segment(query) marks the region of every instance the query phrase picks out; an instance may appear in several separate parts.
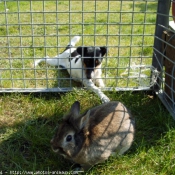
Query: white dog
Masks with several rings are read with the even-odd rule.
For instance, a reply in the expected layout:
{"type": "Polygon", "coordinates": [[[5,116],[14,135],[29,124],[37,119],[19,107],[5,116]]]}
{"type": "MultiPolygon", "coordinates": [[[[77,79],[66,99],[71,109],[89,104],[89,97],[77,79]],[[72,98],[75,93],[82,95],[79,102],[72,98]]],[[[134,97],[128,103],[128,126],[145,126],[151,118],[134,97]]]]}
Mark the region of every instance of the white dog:
{"type": "Polygon", "coordinates": [[[63,68],[66,68],[71,77],[76,81],[79,81],[83,83],[83,85],[97,94],[103,102],[107,102],[111,101],[109,99],[98,87],[104,87],[104,85],[103,81],[101,77],[102,72],[101,69],[101,65],[103,58],[107,51],[107,47],[94,47],[92,46],[88,47],[84,47],[84,46],[76,48],[74,47],[76,43],[80,40],[80,36],[74,36],[71,41],[63,52],[57,56],[53,58],[45,57],[47,58],[40,59],[35,61],[34,66],[36,67],[40,62],[45,61],[50,65],[55,66],[59,66],[63,68]]]}

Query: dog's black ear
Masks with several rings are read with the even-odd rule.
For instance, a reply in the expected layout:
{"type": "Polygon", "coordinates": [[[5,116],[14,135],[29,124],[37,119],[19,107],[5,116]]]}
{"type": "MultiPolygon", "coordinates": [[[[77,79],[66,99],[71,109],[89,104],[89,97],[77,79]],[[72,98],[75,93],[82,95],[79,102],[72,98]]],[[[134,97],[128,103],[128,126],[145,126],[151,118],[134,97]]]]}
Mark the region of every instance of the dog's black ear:
{"type": "Polygon", "coordinates": [[[107,47],[103,46],[104,47],[100,47],[102,55],[103,57],[106,53],[107,55],[107,47]]]}
{"type": "Polygon", "coordinates": [[[87,51],[87,47],[81,47],[81,46],[77,48],[78,55],[79,54],[82,56],[86,55],[87,51]]]}

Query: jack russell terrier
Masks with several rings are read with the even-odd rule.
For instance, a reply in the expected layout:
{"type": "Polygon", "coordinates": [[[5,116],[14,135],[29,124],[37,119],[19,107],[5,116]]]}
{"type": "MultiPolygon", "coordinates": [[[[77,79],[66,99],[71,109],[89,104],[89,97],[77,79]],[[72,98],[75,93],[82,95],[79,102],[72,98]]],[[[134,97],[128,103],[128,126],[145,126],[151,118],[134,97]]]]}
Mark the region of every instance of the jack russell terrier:
{"type": "Polygon", "coordinates": [[[36,67],[40,62],[44,61],[50,65],[53,66],[59,66],[67,70],[70,75],[73,79],[73,80],[82,82],[84,86],[96,93],[102,101],[103,103],[111,101],[109,99],[98,87],[102,88],[105,86],[101,77],[102,72],[101,69],[101,65],[103,58],[103,57],[107,52],[107,48],[105,47],[95,47],[91,46],[89,47],[81,46],[77,48],[74,47],[79,40],[80,40],[80,36],[76,36],[71,39],[71,41],[67,46],[65,50],[57,56],[53,58],[46,57],[35,61],[34,63],[34,67],[36,67]]]}

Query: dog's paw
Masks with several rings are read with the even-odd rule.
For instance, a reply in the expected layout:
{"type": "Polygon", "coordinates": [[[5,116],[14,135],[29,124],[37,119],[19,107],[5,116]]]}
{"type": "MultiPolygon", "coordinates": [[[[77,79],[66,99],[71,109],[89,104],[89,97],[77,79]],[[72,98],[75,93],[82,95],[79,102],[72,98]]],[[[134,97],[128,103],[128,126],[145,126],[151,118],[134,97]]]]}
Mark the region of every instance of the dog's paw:
{"type": "Polygon", "coordinates": [[[36,67],[42,62],[48,59],[50,57],[48,56],[45,57],[41,59],[35,60],[33,65],[34,69],[36,67]]]}
{"type": "Polygon", "coordinates": [[[106,96],[104,96],[101,98],[102,102],[102,103],[106,103],[110,101],[110,99],[106,96]]]}
{"type": "Polygon", "coordinates": [[[95,82],[95,83],[98,87],[103,88],[105,87],[105,83],[104,85],[103,80],[99,79],[98,78],[95,82]]]}
{"type": "Polygon", "coordinates": [[[37,60],[35,60],[33,66],[34,68],[38,66],[41,61],[41,59],[37,60]]]}
{"type": "Polygon", "coordinates": [[[100,82],[98,86],[101,88],[104,88],[105,86],[105,85],[102,81],[101,84],[100,82]]]}

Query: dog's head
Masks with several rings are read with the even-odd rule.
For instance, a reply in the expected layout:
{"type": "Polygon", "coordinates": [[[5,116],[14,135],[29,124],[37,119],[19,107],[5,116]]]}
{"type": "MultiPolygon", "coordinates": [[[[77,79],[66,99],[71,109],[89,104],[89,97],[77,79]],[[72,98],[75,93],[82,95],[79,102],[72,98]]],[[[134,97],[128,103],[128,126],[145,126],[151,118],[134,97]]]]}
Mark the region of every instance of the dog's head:
{"type": "Polygon", "coordinates": [[[85,70],[86,68],[86,73],[87,79],[89,79],[93,78],[94,73],[95,69],[96,68],[100,65],[103,59],[103,57],[107,52],[107,48],[105,47],[96,47],[90,46],[92,47],[78,47],[77,50],[78,54],[80,54],[82,58],[82,60],[84,64],[85,70]]]}

